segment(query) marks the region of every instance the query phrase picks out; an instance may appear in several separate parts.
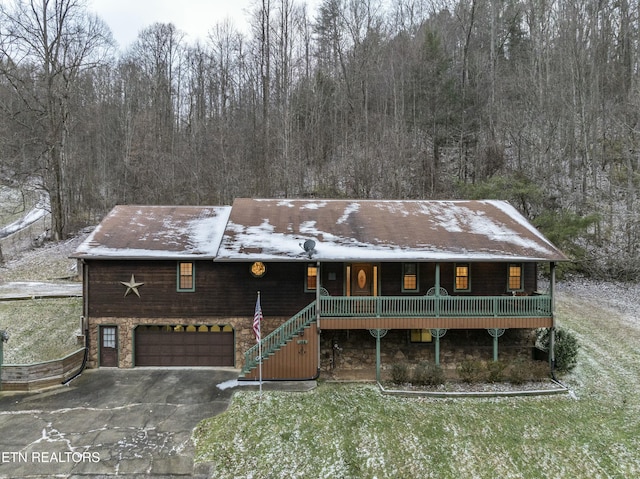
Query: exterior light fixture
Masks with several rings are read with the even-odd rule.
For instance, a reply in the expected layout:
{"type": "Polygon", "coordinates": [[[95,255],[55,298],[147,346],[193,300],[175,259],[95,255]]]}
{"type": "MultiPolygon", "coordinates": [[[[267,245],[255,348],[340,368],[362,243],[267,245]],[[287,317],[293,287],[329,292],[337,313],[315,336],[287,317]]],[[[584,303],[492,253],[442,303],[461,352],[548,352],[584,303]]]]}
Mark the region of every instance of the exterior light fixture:
{"type": "Polygon", "coordinates": [[[250,272],[254,277],[259,278],[265,275],[266,271],[266,265],[262,262],[257,261],[253,263],[250,268],[250,272]]]}

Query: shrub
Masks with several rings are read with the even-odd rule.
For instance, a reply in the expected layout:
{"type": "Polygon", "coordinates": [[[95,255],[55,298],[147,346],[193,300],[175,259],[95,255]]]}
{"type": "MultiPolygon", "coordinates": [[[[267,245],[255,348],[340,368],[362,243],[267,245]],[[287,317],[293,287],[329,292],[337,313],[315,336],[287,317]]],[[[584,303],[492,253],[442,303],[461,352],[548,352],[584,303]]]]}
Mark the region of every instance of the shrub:
{"type": "Polygon", "coordinates": [[[545,361],[530,361],[531,375],[531,379],[536,380],[541,380],[549,378],[550,374],[549,364],[545,361]]]}
{"type": "Polygon", "coordinates": [[[504,378],[504,372],[507,365],[502,361],[492,361],[487,363],[486,367],[487,371],[487,380],[493,383],[502,381],[504,378]]]}
{"type": "MultiPolygon", "coordinates": [[[[555,341],[555,369],[562,372],[568,372],[574,369],[577,363],[577,357],[579,346],[577,339],[574,334],[568,330],[561,328],[556,328],[555,341]]],[[[541,348],[548,352],[550,347],[550,343],[551,329],[539,329],[537,332],[537,341],[541,348]]]]}
{"type": "Polygon", "coordinates": [[[514,384],[523,384],[530,376],[529,366],[529,362],[521,358],[514,360],[508,370],[507,376],[509,381],[514,384]]]}
{"type": "Polygon", "coordinates": [[[391,376],[393,383],[398,384],[404,384],[409,382],[409,369],[407,363],[394,363],[391,367],[391,376]]]}
{"type": "Polygon", "coordinates": [[[444,384],[445,380],[444,372],[440,366],[426,361],[425,361],[418,364],[414,370],[413,375],[413,384],[418,386],[431,385],[437,385],[444,384]]]}
{"type": "Polygon", "coordinates": [[[549,377],[549,366],[547,362],[530,360],[522,358],[518,358],[511,364],[506,373],[507,378],[511,383],[520,384],[530,380],[538,381],[549,377]]]}
{"type": "Polygon", "coordinates": [[[464,382],[469,383],[478,382],[482,380],[484,375],[484,368],[482,362],[475,360],[465,360],[458,364],[457,369],[458,377],[464,382]]]}

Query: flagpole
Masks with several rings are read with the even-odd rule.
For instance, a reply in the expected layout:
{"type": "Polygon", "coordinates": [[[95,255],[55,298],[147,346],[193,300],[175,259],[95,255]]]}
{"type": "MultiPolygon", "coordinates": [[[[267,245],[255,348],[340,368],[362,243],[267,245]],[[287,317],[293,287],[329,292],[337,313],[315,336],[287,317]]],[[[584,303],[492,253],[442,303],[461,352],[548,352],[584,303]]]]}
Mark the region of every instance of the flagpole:
{"type": "MultiPolygon", "coordinates": [[[[259,325],[259,336],[258,340],[259,344],[259,396],[261,400],[262,398],[262,360],[263,362],[262,353],[261,328],[261,321],[260,320],[259,325]]],[[[260,291],[258,291],[258,302],[260,299],[260,291]]]]}
{"type": "Polygon", "coordinates": [[[259,367],[259,384],[260,400],[262,397],[262,365],[263,359],[261,335],[261,323],[263,318],[261,305],[260,304],[260,291],[257,291],[257,297],[256,304],[254,312],[253,325],[252,327],[259,347],[258,365],[259,367]]]}

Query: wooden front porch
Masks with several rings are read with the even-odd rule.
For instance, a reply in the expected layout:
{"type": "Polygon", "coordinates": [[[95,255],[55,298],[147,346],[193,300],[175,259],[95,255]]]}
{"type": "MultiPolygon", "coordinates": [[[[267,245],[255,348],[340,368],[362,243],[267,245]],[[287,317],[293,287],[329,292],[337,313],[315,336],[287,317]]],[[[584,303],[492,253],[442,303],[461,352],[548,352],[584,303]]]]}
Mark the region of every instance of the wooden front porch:
{"type": "Polygon", "coordinates": [[[319,316],[321,329],[443,329],[526,328],[553,327],[552,295],[515,296],[378,296],[356,297],[320,296],[319,316]]]}
{"type": "Polygon", "coordinates": [[[436,332],[436,364],[439,360],[439,338],[450,329],[487,329],[494,337],[494,356],[497,357],[497,338],[507,329],[530,329],[553,326],[552,295],[514,296],[360,296],[318,296],[317,299],[262,339],[261,343],[246,351],[243,374],[247,374],[259,365],[260,352],[265,361],[275,355],[281,356],[280,350],[313,323],[318,333],[324,330],[344,330],[367,329],[377,334],[377,348],[381,338],[388,330],[407,329],[429,329],[436,332]]]}

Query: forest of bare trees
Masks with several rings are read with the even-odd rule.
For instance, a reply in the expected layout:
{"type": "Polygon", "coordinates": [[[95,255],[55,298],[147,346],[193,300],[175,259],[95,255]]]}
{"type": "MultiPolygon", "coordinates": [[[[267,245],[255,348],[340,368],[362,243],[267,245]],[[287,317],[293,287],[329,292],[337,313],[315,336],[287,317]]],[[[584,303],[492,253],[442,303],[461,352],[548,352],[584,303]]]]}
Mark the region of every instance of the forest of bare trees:
{"type": "Polygon", "coordinates": [[[577,268],[595,275],[624,279],[640,278],[640,216],[636,213],[640,179],[640,2],[620,0],[323,0],[317,13],[294,0],[255,0],[250,18],[250,33],[243,34],[230,22],[212,25],[207,40],[191,45],[173,24],[149,24],[126,51],[116,50],[109,28],[79,0],[18,0],[0,4],[0,174],[20,183],[37,178],[51,195],[55,237],[61,238],[83,224],[94,223],[116,204],[230,204],[235,197],[323,197],[415,199],[506,198],[576,259],[577,268]]]}

